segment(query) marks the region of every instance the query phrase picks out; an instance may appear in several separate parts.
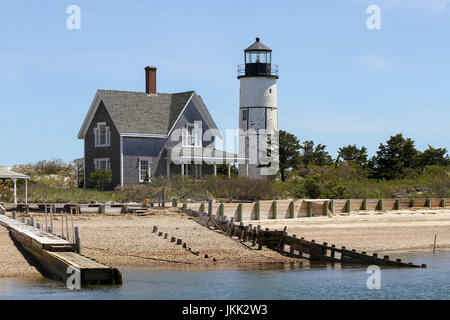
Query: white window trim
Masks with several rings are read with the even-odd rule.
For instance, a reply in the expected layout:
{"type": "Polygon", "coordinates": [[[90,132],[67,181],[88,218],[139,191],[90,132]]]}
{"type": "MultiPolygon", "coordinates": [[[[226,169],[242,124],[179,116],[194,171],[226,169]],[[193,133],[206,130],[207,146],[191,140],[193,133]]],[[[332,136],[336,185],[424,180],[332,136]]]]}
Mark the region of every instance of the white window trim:
{"type": "MultiPolygon", "coordinates": [[[[187,123],[182,129],[182,146],[185,147],[201,147],[202,145],[201,140],[201,121],[195,121],[197,122],[195,123],[187,123]],[[193,128],[193,132],[194,138],[193,136],[194,143],[188,142],[188,138],[189,128],[193,128]],[[198,122],[200,123],[200,124],[196,123],[198,122]]],[[[192,140],[192,135],[191,137],[191,142],[192,140]]]]}
{"type": "Polygon", "coordinates": [[[152,175],[151,168],[151,164],[152,158],[148,157],[139,157],[138,162],[138,168],[139,182],[142,183],[144,182],[144,179],[141,179],[141,160],[148,161],[148,170],[149,180],[151,180],[152,175]]]}
{"type": "Polygon", "coordinates": [[[110,158],[95,158],[94,161],[94,168],[97,169],[95,170],[100,169],[98,165],[98,162],[106,161],[107,165],[106,166],[106,170],[111,170],[111,163],[110,158]]]}
{"type": "Polygon", "coordinates": [[[95,147],[109,147],[110,145],[110,139],[111,134],[110,131],[110,127],[108,127],[106,126],[106,122],[98,122],[96,127],[94,129],[94,141],[95,147]],[[106,143],[104,144],[100,144],[99,138],[100,126],[105,126],[106,128],[106,143]]]}

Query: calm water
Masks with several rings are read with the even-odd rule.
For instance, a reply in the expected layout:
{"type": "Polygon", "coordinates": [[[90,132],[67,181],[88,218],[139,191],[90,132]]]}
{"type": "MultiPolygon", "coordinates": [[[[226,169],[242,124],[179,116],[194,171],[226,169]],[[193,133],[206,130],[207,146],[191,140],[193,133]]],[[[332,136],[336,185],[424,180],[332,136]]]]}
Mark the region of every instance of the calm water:
{"type": "Polygon", "coordinates": [[[108,286],[90,288],[79,290],[69,290],[62,283],[48,280],[26,282],[18,279],[0,279],[0,299],[212,299],[365,299],[450,299],[450,252],[438,252],[437,254],[425,253],[391,254],[392,257],[420,264],[424,263],[428,264],[428,269],[381,269],[381,290],[367,290],[366,283],[368,276],[365,267],[343,268],[339,265],[316,264],[263,266],[240,266],[230,269],[215,270],[211,269],[185,269],[176,268],[168,270],[154,269],[122,269],[125,285],[112,287],[108,286]]]}

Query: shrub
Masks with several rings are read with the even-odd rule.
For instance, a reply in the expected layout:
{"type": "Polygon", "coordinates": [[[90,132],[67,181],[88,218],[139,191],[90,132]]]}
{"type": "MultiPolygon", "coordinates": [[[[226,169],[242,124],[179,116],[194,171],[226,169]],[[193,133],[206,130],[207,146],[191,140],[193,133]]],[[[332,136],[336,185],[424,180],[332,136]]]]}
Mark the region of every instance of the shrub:
{"type": "Polygon", "coordinates": [[[112,181],[112,172],[111,170],[101,169],[96,169],[95,171],[90,173],[89,182],[91,186],[95,188],[103,191],[104,190],[104,186],[112,181]]]}
{"type": "Polygon", "coordinates": [[[35,163],[36,164],[17,165],[12,168],[13,171],[19,172],[33,177],[37,176],[41,176],[58,175],[66,177],[75,177],[76,173],[76,169],[74,164],[70,162],[67,163],[60,159],[54,159],[50,160],[41,160],[35,163]]]}

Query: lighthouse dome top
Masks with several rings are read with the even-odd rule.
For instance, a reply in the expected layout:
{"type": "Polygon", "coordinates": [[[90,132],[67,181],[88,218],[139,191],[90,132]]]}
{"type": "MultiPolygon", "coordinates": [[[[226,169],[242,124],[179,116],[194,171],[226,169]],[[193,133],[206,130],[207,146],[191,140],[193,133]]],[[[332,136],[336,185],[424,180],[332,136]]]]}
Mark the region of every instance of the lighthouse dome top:
{"type": "Polygon", "coordinates": [[[256,51],[266,51],[270,52],[273,50],[271,49],[265,45],[259,40],[261,39],[257,37],[255,42],[250,46],[246,49],[245,48],[245,52],[256,51]]]}

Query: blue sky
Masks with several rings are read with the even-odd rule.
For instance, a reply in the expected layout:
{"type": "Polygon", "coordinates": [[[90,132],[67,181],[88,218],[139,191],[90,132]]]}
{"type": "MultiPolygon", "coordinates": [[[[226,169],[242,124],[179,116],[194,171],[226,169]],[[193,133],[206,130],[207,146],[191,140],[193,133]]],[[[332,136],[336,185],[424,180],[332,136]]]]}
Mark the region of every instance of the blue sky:
{"type": "Polygon", "coordinates": [[[239,82],[236,78],[236,65],[242,63],[244,50],[258,35],[273,51],[273,62],[279,64],[280,78],[278,82],[279,128],[294,133],[301,141],[310,140],[327,145],[330,153],[335,157],[338,147],[350,144],[367,147],[370,155],[376,153],[379,143],[400,132],[416,141],[417,147],[422,150],[429,145],[450,149],[450,86],[450,0],[377,0],[243,1],[74,1],[17,1],[2,1],[0,8],[0,121],[2,132],[0,136],[0,166],[34,162],[41,159],[60,158],[67,161],[83,156],[83,144],[76,136],[97,89],[144,91],[144,67],[149,64],[158,66],[158,92],[173,92],[194,90],[201,95],[221,130],[237,127],[239,100],[239,82]],[[81,8],[81,30],[66,29],[66,8],[73,3],[81,8]],[[367,7],[373,3],[381,8],[381,30],[367,30],[367,7]]]}

